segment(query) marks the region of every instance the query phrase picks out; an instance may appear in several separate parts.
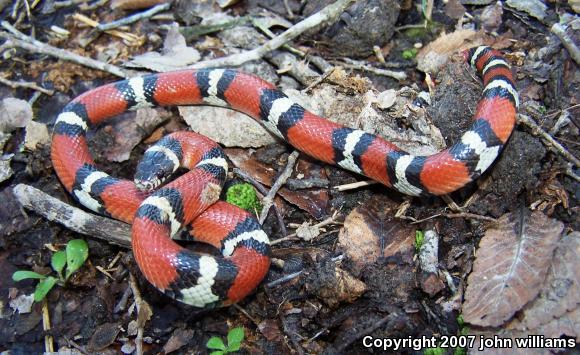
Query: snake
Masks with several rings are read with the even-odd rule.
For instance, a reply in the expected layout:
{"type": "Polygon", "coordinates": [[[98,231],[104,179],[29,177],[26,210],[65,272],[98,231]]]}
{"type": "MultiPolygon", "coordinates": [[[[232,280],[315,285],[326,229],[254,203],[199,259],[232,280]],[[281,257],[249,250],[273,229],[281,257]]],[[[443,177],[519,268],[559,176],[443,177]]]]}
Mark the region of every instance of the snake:
{"type": "Polygon", "coordinates": [[[173,299],[195,307],[208,309],[230,305],[243,299],[256,288],[267,274],[270,264],[270,240],[258,222],[250,213],[218,199],[229,169],[227,158],[218,144],[194,132],[175,132],[161,139],[145,151],[133,181],[113,177],[97,167],[87,145],[87,132],[106,120],[125,111],[157,106],[192,105],[210,105],[230,108],[246,114],[263,125],[269,131],[295,148],[316,159],[365,176],[401,193],[412,196],[444,195],[460,189],[484,173],[498,157],[513,131],[519,100],[510,66],[501,52],[486,46],[480,46],[463,51],[464,60],[476,70],[483,82],[483,93],[477,105],[471,126],[453,145],[433,155],[420,156],[407,153],[379,136],[357,129],[343,126],[316,115],[292,100],[275,86],[255,76],[233,69],[190,69],[140,76],[91,89],[70,101],[56,117],[51,144],[51,157],[54,169],[64,187],[78,203],[95,212],[131,224],[131,246],[137,264],[146,279],[156,288],[173,299]],[[175,242],[174,237],[184,234],[192,240],[208,244],[219,251],[213,254],[187,249],[175,242]],[[180,167],[191,170],[167,184],[166,180],[180,167]]]}

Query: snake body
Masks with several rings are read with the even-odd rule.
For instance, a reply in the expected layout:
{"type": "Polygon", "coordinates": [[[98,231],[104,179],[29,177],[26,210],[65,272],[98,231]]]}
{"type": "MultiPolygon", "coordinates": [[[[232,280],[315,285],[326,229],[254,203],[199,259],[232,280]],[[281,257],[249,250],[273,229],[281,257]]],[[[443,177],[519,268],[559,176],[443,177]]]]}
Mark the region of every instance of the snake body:
{"type": "Polygon", "coordinates": [[[482,76],[484,88],[471,126],[453,146],[431,156],[411,155],[378,136],[356,129],[345,127],[313,114],[290,99],[273,85],[255,76],[229,69],[187,70],[147,75],[98,87],[79,96],[65,106],[55,122],[52,144],[52,161],[56,172],[67,191],[80,203],[91,210],[132,224],[132,248],[138,265],[149,282],[166,294],[180,301],[197,307],[206,308],[229,305],[242,299],[256,287],[266,274],[270,263],[268,238],[256,220],[246,212],[224,202],[216,202],[227,172],[226,158],[216,144],[204,137],[190,132],[176,133],[161,140],[147,151],[133,182],[115,178],[97,168],[87,146],[86,134],[88,129],[121,112],[145,107],[175,105],[211,105],[227,107],[243,112],[261,123],[271,132],[299,150],[317,159],[366,176],[402,193],[415,196],[448,194],[464,186],[485,172],[499,155],[514,128],[518,98],[509,64],[497,50],[481,46],[464,52],[465,59],[482,76]],[[222,252],[220,257],[188,251],[170,239],[182,226],[188,226],[192,239],[212,245],[222,252]],[[189,172],[154,192],[149,192],[179,166],[191,168],[189,172]]]}

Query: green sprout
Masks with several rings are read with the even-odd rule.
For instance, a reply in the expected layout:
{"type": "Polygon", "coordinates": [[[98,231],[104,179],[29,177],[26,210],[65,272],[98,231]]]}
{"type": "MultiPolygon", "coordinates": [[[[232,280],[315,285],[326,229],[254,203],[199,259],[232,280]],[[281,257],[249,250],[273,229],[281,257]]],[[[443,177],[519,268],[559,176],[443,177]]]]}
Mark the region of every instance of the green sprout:
{"type": "Polygon", "coordinates": [[[440,347],[435,347],[437,348],[426,348],[423,352],[424,355],[441,355],[445,354],[445,350],[444,349],[440,347]]]}
{"type": "Polygon", "coordinates": [[[257,211],[261,210],[261,205],[255,190],[253,186],[247,183],[239,183],[229,187],[226,193],[226,201],[243,209],[250,211],[257,211]]]}
{"type": "Polygon", "coordinates": [[[84,240],[78,239],[68,241],[65,251],[58,251],[53,254],[51,258],[51,266],[56,273],[58,277],[49,276],[26,270],[20,270],[13,273],[12,278],[16,282],[27,279],[38,279],[39,281],[34,292],[34,301],[39,302],[43,300],[51,289],[57,284],[63,286],[72,274],[82,266],[88,257],[88,245],[84,240]],[[62,273],[66,265],[65,275],[62,273]]]}
{"type": "Polygon", "coordinates": [[[402,52],[402,55],[403,59],[408,60],[415,58],[418,52],[418,50],[417,49],[413,47],[414,48],[407,49],[402,52]]]}
{"type": "Polygon", "coordinates": [[[207,343],[206,348],[214,350],[209,355],[221,355],[231,353],[239,350],[242,342],[244,338],[244,327],[237,327],[230,330],[227,335],[227,347],[221,338],[216,336],[210,338],[207,343]]]}
{"type": "Polygon", "coordinates": [[[424,234],[421,230],[417,230],[416,232],[415,241],[415,249],[418,254],[421,248],[424,243],[424,234]]]}

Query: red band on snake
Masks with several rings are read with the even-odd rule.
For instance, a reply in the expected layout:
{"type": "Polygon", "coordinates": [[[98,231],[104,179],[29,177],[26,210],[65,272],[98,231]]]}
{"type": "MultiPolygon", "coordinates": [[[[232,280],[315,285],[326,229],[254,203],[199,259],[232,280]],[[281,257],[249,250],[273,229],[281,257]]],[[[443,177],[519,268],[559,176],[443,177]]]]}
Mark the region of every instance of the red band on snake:
{"type": "Polygon", "coordinates": [[[128,110],[161,105],[214,105],[228,107],[245,113],[263,124],[267,129],[299,150],[326,163],[333,164],[368,177],[405,194],[415,196],[448,194],[464,186],[485,172],[499,155],[514,128],[518,97],[509,65],[499,52],[487,47],[477,47],[465,52],[465,59],[483,78],[483,95],[477,106],[473,124],[452,147],[430,156],[414,156],[379,137],[363,131],[345,127],[315,115],[291,100],[271,84],[251,75],[228,69],[186,70],[139,77],[99,87],[84,93],[65,106],[55,123],[52,145],[52,159],[55,170],[67,190],[83,205],[92,210],[132,224],[132,245],[136,260],[147,280],[164,293],[184,303],[206,308],[228,305],[242,299],[256,287],[266,274],[270,263],[268,238],[256,220],[242,210],[224,202],[216,202],[227,171],[226,159],[217,145],[208,139],[193,133],[176,133],[161,140],[147,151],[137,173],[135,182],[117,179],[101,171],[95,166],[86,142],[86,130],[108,118],[128,110]],[[193,239],[213,245],[222,252],[221,258],[188,251],[170,239],[180,228],[187,225],[193,239]],[[147,191],[155,187],[179,166],[191,168],[190,172],[152,193],[147,191]],[[154,165],[162,170],[152,171],[154,165]]]}

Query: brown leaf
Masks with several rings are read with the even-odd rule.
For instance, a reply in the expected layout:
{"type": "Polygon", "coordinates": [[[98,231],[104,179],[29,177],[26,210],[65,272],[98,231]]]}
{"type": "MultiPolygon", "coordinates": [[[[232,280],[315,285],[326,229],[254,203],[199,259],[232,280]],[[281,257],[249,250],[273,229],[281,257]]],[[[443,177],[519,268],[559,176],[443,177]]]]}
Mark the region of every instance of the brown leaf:
{"type": "Polygon", "coordinates": [[[559,337],[564,334],[569,336],[580,337],[579,307],[580,303],[580,276],[578,272],[580,268],[580,232],[574,232],[561,239],[555,252],[551,267],[540,294],[524,311],[522,320],[512,324],[513,328],[524,330],[531,330],[535,333],[543,334],[547,337],[559,337]],[[556,323],[568,324],[572,325],[573,334],[560,327],[553,328],[556,323]],[[539,332],[539,327],[556,332],[548,334],[539,332]],[[575,314],[577,320],[570,322],[565,321],[575,314]]]}
{"type": "MultiPolygon", "coordinates": [[[[280,196],[290,203],[295,205],[309,213],[316,219],[320,219],[327,215],[329,194],[327,189],[311,189],[295,191],[283,187],[277,192],[280,196]]],[[[274,183],[277,172],[268,165],[257,160],[254,154],[245,149],[228,148],[224,150],[226,154],[235,166],[246,172],[259,182],[270,187],[274,183]]],[[[307,178],[311,176],[318,177],[326,177],[321,167],[299,158],[296,168],[307,178]]]]}
{"type": "Polygon", "coordinates": [[[152,130],[166,119],[166,111],[159,109],[146,108],[136,111],[134,119],[120,119],[113,122],[114,127],[113,131],[115,143],[110,146],[105,153],[108,160],[118,162],[122,162],[128,160],[133,149],[143,138],[150,134],[152,130]]]}
{"type": "Polygon", "coordinates": [[[98,326],[95,330],[89,341],[88,348],[91,351],[96,351],[101,350],[107,347],[112,344],[115,340],[120,330],[120,327],[118,323],[105,323],[98,326]]]}
{"type": "Polygon", "coordinates": [[[179,328],[174,331],[172,335],[163,348],[163,353],[168,354],[181,348],[189,342],[192,338],[194,333],[194,329],[183,329],[179,328]]]}
{"type": "Polygon", "coordinates": [[[282,333],[278,325],[277,320],[273,319],[266,319],[258,324],[258,328],[264,337],[269,341],[278,341],[283,338],[282,333]]]}
{"type": "Polygon", "coordinates": [[[398,205],[383,196],[374,196],[362,205],[353,210],[345,219],[344,225],[339,234],[339,242],[342,249],[359,270],[370,264],[376,262],[378,258],[391,258],[400,259],[411,264],[414,251],[415,228],[401,222],[394,217],[398,205]]]}
{"type": "Polygon", "coordinates": [[[534,212],[530,215],[527,210],[516,213],[508,214],[501,217],[493,228],[489,229],[481,240],[472,272],[469,278],[463,306],[463,315],[466,322],[481,326],[499,326],[512,317],[514,313],[536,297],[545,279],[556,244],[563,229],[563,223],[546,217],[542,212],[534,212]]]}

